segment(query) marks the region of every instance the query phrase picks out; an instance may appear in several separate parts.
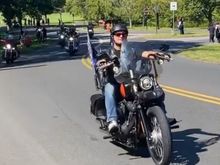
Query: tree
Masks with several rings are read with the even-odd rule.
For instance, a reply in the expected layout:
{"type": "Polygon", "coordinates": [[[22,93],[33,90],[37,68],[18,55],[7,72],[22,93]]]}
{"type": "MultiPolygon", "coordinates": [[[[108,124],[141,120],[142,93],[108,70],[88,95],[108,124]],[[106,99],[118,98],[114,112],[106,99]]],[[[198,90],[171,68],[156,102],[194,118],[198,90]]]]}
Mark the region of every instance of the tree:
{"type": "Polygon", "coordinates": [[[21,21],[23,16],[23,12],[26,8],[26,0],[8,0],[1,3],[1,8],[2,14],[4,18],[4,20],[9,27],[10,29],[12,25],[12,19],[13,19],[17,18],[20,25],[22,31],[22,21],[21,21]]]}
{"type": "Polygon", "coordinates": [[[71,15],[79,15],[84,17],[85,13],[85,8],[86,0],[66,0],[65,8],[67,12],[68,11],[71,15]]]}
{"type": "MultiPolygon", "coordinates": [[[[201,14],[202,13],[208,21],[210,25],[213,21],[213,13],[215,10],[218,4],[217,0],[192,0],[194,1],[189,0],[185,0],[185,4],[186,8],[190,9],[194,11],[198,11],[195,14],[197,14],[197,18],[199,14],[200,16],[201,14]],[[199,11],[200,9],[201,13],[199,11]]],[[[194,14],[194,18],[196,18],[196,17],[194,14]]]]}
{"type": "MultiPolygon", "coordinates": [[[[172,13],[170,10],[170,1],[164,0],[67,0],[66,4],[66,8],[68,12],[75,15],[79,15],[86,19],[93,20],[97,20],[101,18],[108,18],[117,19],[121,20],[125,22],[129,22],[130,26],[134,23],[141,23],[146,17],[151,25],[155,25],[155,21],[160,22],[160,25],[165,26],[170,26],[170,21],[172,18],[172,13]],[[155,12],[155,7],[160,8],[159,12],[155,12]],[[145,16],[144,14],[144,10],[147,9],[145,16]]],[[[176,0],[179,8],[175,12],[175,17],[183,17],[185,21],[193,25],[194,24],[199,25],[207,21],[204,19],[207,19],[209,23],[213,21],[213,15],[219,19],[220,15],[217,9],[217,5],[220,4],[220,0],[176,0]]]]}

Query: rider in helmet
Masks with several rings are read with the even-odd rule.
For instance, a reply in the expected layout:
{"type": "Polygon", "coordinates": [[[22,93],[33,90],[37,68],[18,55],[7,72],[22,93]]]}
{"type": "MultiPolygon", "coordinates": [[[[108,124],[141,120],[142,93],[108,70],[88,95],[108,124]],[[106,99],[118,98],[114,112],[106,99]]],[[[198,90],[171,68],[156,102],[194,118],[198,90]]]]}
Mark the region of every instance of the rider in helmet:
{"type": "Polygon", "coordinates": [[[111,32],[112,26],[112,21],[110,20],[106,20],[105,23],[104,27],[107,32],[111,32]]]}
{"type": "MultiPolygon", "coordinates": [[[[119,92],[119,85],[115,79],[114,76],[113,68],[108,68],[107,72],[107,76],[105,80],[104,91],[103,90],[105,97],[105,104],[107,115],[108,129],[110,133],[116,132],[118,131],[118,127],[117,120],[118,119],[117,112],[117,99],[119,95],[118,90],[119,92]]],[[[110,51],[109,52],[109,57],[112,58],[116,58],[120,59],[121,50],[122,46],[122,43],[127,41],[128,34],[128,30],[125,24],[115,24],[111,30],[111,38],[112,42],[110,51]]],[[[142,52],[136,53],[135,51],[134,55],[134,59],[132,56],[132,60],[140,58],[139,57],[149,58],[153,57],[149,55],[154,55],[157,53],[153,51],[144,51],[142,52]]],[[[100,60],[97,62],[97,66],[106,62],[105,60],[100,60]]],[[[124,61],[122,60],[118,60],[120,66],[120,61],[124,61]]]]}
{"type": "Polygon", "coordinates": [[[74,37],[76,40],[76,45],[78,49],[79,43],[79,35],[76,31],[76,28],[73,24],[73,26],[69,28],[69,30],[67,34],[70,36],[74,37]]]}
{"type": "Polygon", "coordinates": [[[74,37],[78,37],[78,32],[77,34],[75,26],[73,26],[69,28],[68,36],[69,35],[74,37]]]}

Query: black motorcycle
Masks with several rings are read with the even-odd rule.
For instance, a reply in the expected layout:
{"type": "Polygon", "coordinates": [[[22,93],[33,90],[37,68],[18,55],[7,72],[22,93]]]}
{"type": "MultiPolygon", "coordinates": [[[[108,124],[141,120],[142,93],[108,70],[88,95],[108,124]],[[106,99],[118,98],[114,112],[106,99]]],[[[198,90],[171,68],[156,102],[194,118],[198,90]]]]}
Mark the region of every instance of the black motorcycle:
{"type": "Polygon", "coordinates": [[[90,38],[93,38],[94,34],[94,29],[92,28],[88,28],[88,33],[90,38]]]}
{"type": "Polygon", "coordinates": [[[58,36],[58,44],[62,47],[60,48],[64,48],[66,39],[66,34],[64,33],[59,33],[58,36]]]}
{"type": "Polygon", "coordinates": [[[94,34],[94,31],[93,26],[90,22],[89,25],[88,24],[87,29],[90,39],[93,38],[94,34]]]}
{"type": "MultiPolygon", "coordinates": [[[[108,124],[106,120],[106,112],[104,95],[100,94],[95,94],[91,96],[91,114],[93,114],[100,123],[100,129],[105,131],[107,135],[103,137],[106,139],[110,138],[116,143],[120,144],[133,149],[140,147],[138,146],[145,147],[149,150],[149,152],[156,165],[167,165],[170,163],[172,150],[172,145],[171,128],[167,120],[164,102],[165,95],[163,90],[157,82],[158,72],[158,66],[165,61],[170,61],[171,58],[169,54],[159,53],[153,59],[149,60],[142,58],[136,61],[134,60],[126,65],[128,66],[119,65],[117,58],[110,59],[107,53],[102,53],[96,56],[96,61],[106,61],[103,63],[101,62],[94,66],[95,74],[95,80],[97,89],[103,90],[103,79],[105,78],[107,69],[111,66],[115,74],[115,79],[120,85],[119,94],[120,92],[120,98],[118,98],[118,118],[119,128],[118,132],[111,134],[108,133],[108,124]]],[[[133,56],[132,51],[127,48],[122,51],[126,57],[128,59],[133,56]]]]}
{"type": "Polygon", "coordinates": [[[14,63],[15,60],[20,57],[20,53],[17,49],[15,45],[14,47],[13,44],[8,43],[7,42],[3,48],[2,56],[2,60],[5,60],[7,64],[14,63]]]}
{"type": "Polygon", "coordinates": [[[72,56],[75,55],[75,54],[78,50],[78,38],[74,36],[70,35],[72,36],[68,36],[66,40],[66,42],[65,46],[66,44],[65,48],[67,52],[70,52],[68,53],[72,56]]]}

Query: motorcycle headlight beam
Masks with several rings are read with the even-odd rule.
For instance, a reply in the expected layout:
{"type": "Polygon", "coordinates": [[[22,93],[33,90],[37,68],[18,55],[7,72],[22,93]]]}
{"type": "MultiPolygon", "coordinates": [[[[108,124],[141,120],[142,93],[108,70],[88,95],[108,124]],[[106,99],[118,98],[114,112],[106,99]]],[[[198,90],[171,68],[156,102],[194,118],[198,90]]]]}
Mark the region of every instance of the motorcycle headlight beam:
{"type": "Polygon", "coordinates": [[[9,49],[11,49],[11,44],[6,44],[6,48],[9,49]]]}
{"type": "Polygon", "coordinates": [[[141,78],[140,77],[140,82],[139,83],[140,87],[144,90],[148,90],[153,86],[153,82],[152,78],[148,77],[149,76],[145,76],[141,78]]]}
{"type": "Polygon", "coordinates": [[[64,39],[64,35],[61,35],[60,38],[63,39],[64,39]]]}
{"type": "Polygon", "coordinates": [[[72,41],[73,41],[73,37],[70,37],[69,40],[72,41]]]}

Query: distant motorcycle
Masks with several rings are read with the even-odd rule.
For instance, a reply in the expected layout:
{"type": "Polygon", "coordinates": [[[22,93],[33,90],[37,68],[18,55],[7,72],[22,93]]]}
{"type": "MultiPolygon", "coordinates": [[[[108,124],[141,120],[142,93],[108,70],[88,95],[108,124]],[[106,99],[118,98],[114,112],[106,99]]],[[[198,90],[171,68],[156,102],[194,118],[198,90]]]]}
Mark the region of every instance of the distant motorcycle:
{"type": "Polygon", "coordinates": [[[88,26],[88,33],[90,38],[93,38],[94,34],[94,31],[92,27],[90,29],[88,26]]]}
{"type": "Polygon", "coordinates": [[[58,37],[58,41],[59,39],[58,44],[62,47],[60,48],[64,48],[65,44],[66,37],[65,33],[61,33],[57,35],[60,35],[58,37]]]}
{"type": "Polygon", "coordinates": [[[17,49],[16,47],[9,43],[6,43],[3,48],[2,56],[2,60],[5,60],[7,64],[13,63],[14,61],[20,57],[20,53],[17,49]]]}
{"type": "Polygon", "coordinates": [[[74,36],[69,36],[66,41],[66,45],[65,48],[68,53],[69,51],[69,55],[71,56],[75,55],[75,54],[78,50],[78,38],[74,36]]]}

